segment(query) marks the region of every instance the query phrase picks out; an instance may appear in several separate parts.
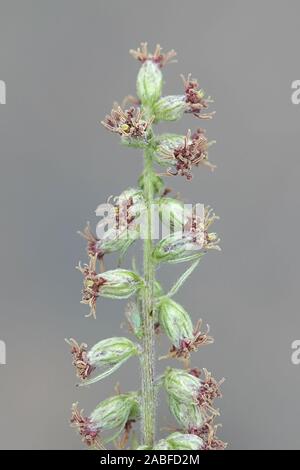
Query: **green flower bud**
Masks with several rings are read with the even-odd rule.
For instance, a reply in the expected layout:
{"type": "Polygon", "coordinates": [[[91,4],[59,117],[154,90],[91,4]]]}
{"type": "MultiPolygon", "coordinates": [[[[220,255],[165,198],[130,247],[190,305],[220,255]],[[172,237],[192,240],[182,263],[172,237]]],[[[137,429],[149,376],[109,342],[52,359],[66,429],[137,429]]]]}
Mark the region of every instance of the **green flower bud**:
{"type": "Polygon", "coordinates": [[[184,434],[177,432],[175,432],[166,438],[166,442],[170,445],[171,450],[199,450],[203,448],[204,444],[203,440],[199,437],[195,435],[191,434],[184,434]]]}
{"type": "Polygon", "coordinates": [[[194,336],[193,333],[193,325],[191,320],[188,314],[183,307],[168,297],[164,297],[159,306],[159,321],[163,328],[166,334],[176,348],[180,348],[183,341],[192,341],[194,336]]]}
{"type": "Polygon", "coordinates": [[[118,269],[107,271],[98,275],[98,279],[100,283],[99,290],[99,295],[104,297],[120,299],[125,299],[129,297],[135,293],[138,289],[142,287],[143,283],[142,279],[135,273],[131,271],[124,269],[118,269]]]}
{"type": "Polygon", "coordinates": [[[159,324],[163,327],[164,331],[169,338],[173,345],[167,357],[172,357],[184,359],[188,359],[190,357],[190,353],[197,350],[200,346],[213,343],[213,337],[208,336],[209,330],[208,326],[206,333],[202,333],[201,330],[202,321],[200,319],[194,328],[189,315],[182,306],[168,297],[164,297],[159,304],[159,324]]]}
{"type": "Polygon", "coordinates": [[[187,107],[186,104],[184,95],[169,95],[171,96],[166,96],[159,99],[154,105],[153,110],[155,118],[155,122],[162,121],[176,121],[180,119],[183,115],[187,107]]]}
{"type": "Polygon", "coordinates": [[[77,372],[77,376],[87,385],[94,383],[108,376],[118,369],[121,365],[131,357],[140,354],[139,346],[128,339],[123,337],[115,337],[103,340],[94,345],[88,352],[87,345],[83,343],[80,346],[73,338],[66,342],[71,345],[71,352],[73,356],[73,364],[75,367],[77,372]],[[93,377],[95,370],[102,370],[102,372],[93,377]]]}
{"type": "Polygon", "coordinates": [[[200,411],[205,414],[209,411],[212,415],[216,415],[219,413],[212,407],[214,399],[221,397],[220,386],[224,381],[224,379],[218,382],[213,377],[205,368],[204,371],[205,379],[201,379],[191,371],[184,371],[186,370],[168,368],[165,373],[163,379],[164,387],[167,393],[169,400],[172,399],[183,404],[187,405],[187,407],[195,406],[202,410],[200,411]]]}
{"type": "Polygon", "coordinates": [[[164,375],[164,387],[168,395],[188,405],[197,405],[198,401],[197,400],[198,395],[201,389],[201,382],[198,378],[186,371],[181,369],[168,368],[164,375]]]}
{"type": "Polygon", "coordinates": [[[188,430],[189,431],[193,429],[199,429],[203,425],[204,421],[204,416],[201,409],[195,405],[189,405],[180,401],[173,397],[169,397],[168,402],[170,411],[180,426],[182,426],[184,430],[188,430]]]}
{"type": "Polygon", "coordinates": [[[137,78],[137,94],[143,105],[151,105],[159,99],[161,95],[163,82],[162,73],[158,65],[150,60],[146,60],[143,64],[140,69],[137,78]]]}
{"type": "Polygon", "coordinates": [[[99,342],[91,348],[87,354],[87,358],[91,365],[96,367],[100,367],[104,365],[109,365],[109,366],[122,363],[130,357],[134,355],[138,355],[139,353],[138,345],[134,344],[130,339],[123,337],[114,337],[112,338],[105,339],[99,342]]]}
{"type": "Polygon", "coordinates": [[[128,422],[139,418],[140,414],[140,410],[139,395],[135,392],[117,395],[109,398],[101,402],[89,417],[83,417],[83,411],[79,411],[77,404],[74,404],[72,410],[71,425],[77,429],[83,440],[88,446],[96,447],[100,448],[103,447],[101,436],[101,432],[104,431],[116,430],[116,433],[104,442],[109,442],[117,438],[122,432],[128,422]]]}
{"type": "Polygon", "coordinates": [[[182,231],[178,231],[173,234],[164,238],[158,242],[154,249],[153,253],[153,257],[156,262],[159,263],[163,262],[176,263],[187,261],[194,258],[199,255],[199,250],[201,249],[200,247],[197,253],[197,246],[193,240],[189,237],[184,235],[182,231]]]}
{"type": "Polygon", "coordinates": [[[94,411],[90,415],[91,420],[97,424],[102,429],[108,430],[116,428],[124,427],[127,421],[138,418],[140,414],[139,394],[135,392],[124,394],[120,394],[109,398],[101,402],[94,411]]]}

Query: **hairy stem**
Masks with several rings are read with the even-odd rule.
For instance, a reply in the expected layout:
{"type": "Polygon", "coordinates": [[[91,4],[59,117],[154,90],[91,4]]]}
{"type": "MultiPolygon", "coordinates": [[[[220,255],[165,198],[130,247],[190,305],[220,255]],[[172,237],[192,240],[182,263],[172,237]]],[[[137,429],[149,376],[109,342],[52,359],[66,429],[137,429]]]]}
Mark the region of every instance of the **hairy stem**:
{"type": "Polygon", "coordinates": [[[144,445],[152,447],[154,442],[155,426],[155,414],[156,402],[154,382],[154,363],[155,359],[154,350],[154,282],[155,278],[154,269],[154,264],[152,258],[153,243],[152,240],[152,205],[154,196],[153,191],[152,177],[153,171],[152,152],[151,147],[145,151],[144,186],[144,195],[146,202],[147,211],[146,220],[146,230],[144,244],[144,268],[145,288],[143,298],[143,315],[144,335],[143,346],[142,369],[142,416],[144,445]]]}

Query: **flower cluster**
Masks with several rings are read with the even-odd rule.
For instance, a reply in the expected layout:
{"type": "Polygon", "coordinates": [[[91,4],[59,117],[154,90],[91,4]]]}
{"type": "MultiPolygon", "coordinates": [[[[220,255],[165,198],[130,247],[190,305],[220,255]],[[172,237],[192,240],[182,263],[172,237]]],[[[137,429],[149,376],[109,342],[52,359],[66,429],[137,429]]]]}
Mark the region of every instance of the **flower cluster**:
{"type": "Polygon", "coordinates": [[[211,344],[214,342],[213,338],[209,334],[209,326],[205,333],[201,332],[202,320],[199,320],[196,325],[195,329],[193,331],[191,338],[182,338],[180,341],[178,346],[173,345],[170,351],[170,357],[181,358],[186,359],[190,358],[191,353],[197,351],[201,345],[202,346],[211,344]]]}
{"type": "Polygon", "coordinates": [[[154,260],[158,263],[164,262],[177,263],[199,258],[206,252],[213,249],[220,251],[219,244],[220,240],[217,233],[209,231],[210,227],[215,221],[219,219],[210,207],[206,207],[202,217],[189,211],[188,213],[185,212],[178,217],[182,222],[174,233],[160,240],[155,247],[153,254],[154,260]]]}
{"type": "Polygon", "coordinates": [[[205,416],[208,411],[214,415],[218,413],[212,406],[215,399],[221,397],[220,386],[224,381],[224,378],[218,383],[206,369],[204,369],[204,379],[198,378],[192,373],[179,369],[168,368],[164,375],[164,386],[168,396],[180,401],[188,405],[199,407],[205,416]]]}
{"type": "Polygon", "coordinates": [[[210,334],[209,326],[203,328],[201,319],[195,324],[186,309],[174,299],[182,286],[195,270],[205,253],[219,249],[219,236],[210,228],[218,218],[210,207],[192,205],[188,209],[179,196],[170,196],[171,189],[165,188],[163,176],[180,175],[191,181],[193,168],[203,166],[215,169],[208,159],[209,142],[203,129],[183,134],[154,134],[154,125],[162,121],[176,121],[188,114],[204,119],[211,119],[214,113],[206,113],[212,98],[206,96],[192,75],[182,76],[185,91],[180,94],[163,96],[163,67],[175,58],[174,50],[164,53],[158,44],[153,53],[148,51],[147,43],[142,43],[138,49],[129,51],[140,63],[136,84],[136,97],[126,97],[127,107],[116,105],[102,122],[104,127],[119,137],[122,145],[144,150],[144,167],[136,188],[129,188],[116,197],[110,197],[105,205],[97,206],[96,215],[101,218],[94,233],[89,223],[80,234],[86,239],[88,262],[77,266],[83,277],[82,303],[88,305],[90,311],[88,315],[96,318],[96,306],[102,297],[113,299],[129,299],[125,312],[129,332],[134,339],[119,335],[99,340],[91,347],[72,338],[66,340],[71,349],[72,361],[80,386],[91,385],[110,376],[128,361],[136,360],[140,362],[141,390],[123,393],[116,386],[116,395],[105,399],[87,416],[75,403],[72,408],[71,423],[87,446],[94,449],[104,449],[112,442],[120,449],[186,451],[223,450],[227,446],[217,436],[215,420],[219,414],[214,402],[221,397],[220,387],[224,380],[218,381],[205,369],[200,370],[190,364],[192,353],[214,341],[210,334]],[[156,397],[161,389],[165,391],[170,412],[180,427],[158,441],[155,436],[156,397]],[[184,368],[168,367],[159,377],[155,376],[155,348],[156,334],[165,334],[171,344],[164,359],[184,361],[184,368]],[[164,263],[189,263],[168,292],[156,279],[156,270],[164,263]],[[125,256],[129,247],[140,238],[144,239],[142,269],[133,258],[130,269],[123,268],[123,263],[127,263],[125,256]],[[159,241],[153,241],[154,211],[162,223],[162,235],[159,241]],[[115,269],[105,269],[103,257],[111,253],[117,254],[118,263],[115,269]],[[131,433],[134,423],[141,420],[142,439],[131,433]],[[164,173],[156,170],[157,166],[164,168],[164,173]]]}
{"type": "Polygon", "coordinates": [[[200,165],[206,166],[212,170],[216,169],[215,165],[211,164],[208,159],[208,149],[212,142],[208,142],[204,129],[199,129],[194,133],[192,135],[190,129],[187,133],[183,145],[173,148],[175,149],[164,157],[173,164],[168,170],[168,174],[172,176],[180,175],[185,176],[187,180],[191,180],[193,176],[191,171],[193,167],[197,167],[200,165]]]}
{"type": "MultiPolygon", "coordinates": [[[[139,230],[138,217],[142,214],[145,209],[144,199],[141,191],[133,188],[129,188],[123,192],[120,196],[114,198],[112,205],[110,197],[108,201],[112,209],[107,217],[97,224],[99,232],[101,228],[101,238],[92,232],[89,221],[83,231],[78,232],[87,242],[87,253],[89,257],[96,258],[101,261],[105,254],[112,253],[118,251],[125,253],[128,248],[139,236],[139,230]],[[106,226],[110,226],[108,230],[104,230],[106,226]]],[[[96,213],[99,212],[97,208],[96,213]]]]}
{"type": "Polygon", "coordinates": [[[83,442],[88,446],[98,449],[104,448],[104,444],[114,440],[124,432],[128,433],[128,424],[136,421],[140,416],[140,399],[138,393],[133,392],[125,394],[119,394],[102,401],[88,417],[84,416],[83,410],[79,410],[77,402],[72,406],[71,425],[76,428],[81,437],[83,442]],[[116,432],[112,437],[102,440],[101,432],[115,430],[116,432]]]}
{"type": "Polygon", "coordinates": [[[133,106],[127,110],[124,111],[120,106],[116,106],[118,107],[112,109],[111,114],[106,116],[104,121],[100,122],[110,131],[118,134],[123,137],[130,139],[145,140],[146,138],[149,127],[151,126],[152,120],[147,121],[143,119],[143,115],[140,108],[134,108],[133,106]]]}
{"type": "Polygon", "coordinates": [[[98,341],[88,352],[86,343],[79,345],[74,339],[66,340],[71,347],[71,353],[73,356],[73,364],[76,370],[77,376],[87,385],[94,383],[110,375],[118,369],[125,362],[131,357],[136,356],[140,354],[140,349],[139,345],[135,344],[130,340],[124,337],[114,337],[98,341]],[[89,378],[97,369],[100,371],[97,375],[89,379],[89,378]]]}
{"type": "Polygon", "coordinates": [[[190,73],[186,79],[182,74],[185,95],[169,95],[161,97],[155,104],[153,107],[154,117],[155,122],[164,121],[176,121],[183,117],[183,113],[189,113],[200,119],[212,119],[215,113],[214,112],[208,113],[203,113],[203,110],[207,110],[212,100],[210,97],[205,98],[205,92],[200,88],[196,79],[191,78],[191,74],[190,73]]]}
{"type": "Polygon", "coordinates": [[[194,328],[190,317],[183,307],[169,298],[165,297],[162,300],[159,306],[159,322],[172,344],[168,357],[172,357],[185,360],[189,359],[191,352],[196,351],[199,347],[213,343],[213,338],[209,336],[209,327],[205,333],[201,332],[202,321],[198,320],[196,327],[194,328]]]}
{"type": "Polygon", "coordinates": [[[104,297],[118,299],[126,299],[135,293],[138,289],[142,287],[143,281],[136,273],[123,269],[116,269],[97,274],[96,269],[96,258],[90,258],[90,263],[83,266],[79,264],[78,269],[83,275],[82,303],[90,306],[90,314],[87,316],[96,316],[96,301],[100,295],[104,297]]]}

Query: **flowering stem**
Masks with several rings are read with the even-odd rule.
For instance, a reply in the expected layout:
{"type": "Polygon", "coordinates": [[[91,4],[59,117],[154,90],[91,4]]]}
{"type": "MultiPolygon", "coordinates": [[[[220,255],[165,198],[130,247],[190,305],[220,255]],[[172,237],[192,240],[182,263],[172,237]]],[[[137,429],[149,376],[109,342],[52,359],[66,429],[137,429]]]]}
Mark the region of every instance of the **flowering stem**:
{"type": "MultiPolygon", "coordinates": [[[[82,302],[90,307],[90,315],[96,317],[96,303],[99,296],[114,299],[126,299],[135,295],[136,301],[128,304],[126,315],[130,332],[139,340],[138,344],[125,337],[114,337],[100,340],[90,349],[71,338],[69,342],[77,375],[86,385],[92,384],[110,375],[132,356],[139,356],[141,364],[141,390],[113,396],[102,401],[89,416],[85,416],[75,403],[72,408],[71,425],[77,430],[85,444],[91,448],[104,449],[103,444],[114,441],[117,448],[126,448],[130,439],[134,450],[222,450],[227,446],[215,436],[218,425],[213,424],[218,413],[212,404],[221,395],[219,387],[223,381],[217,382],[205,368],[200,380],[201,371],[188,365],[191,353],[206,344],[211,344],[214,340],[205,332],[201,332],[201,319],[194,325],[187,311],[172,299],[197,266],[204,253],[211,249],[219,249],[217,234],[209,231],[210,225],[218,218],[208,206],[200,216],[197,206],[188,212],[180,199],[168,195],[172,189],[164,188],[164,181],[160,176],[184,175],[190,181],[193,167],[203,165],[214,168],[208,161],[208,149],[210,144],[201,128],[193,133],[189,130],[185,136],[174,134],[154,135],[152,125],[164,121],[177,121],[187,112],[199,118],[210,119],[214,113],[203,114],[211,100],[205,96],[197,81],[189,76],[184,81],[184,94],[178,95],[162,96],[163,80],[162,67],[172,60],[177,54],[172,50],[164,54],[158,44],[153,53],[148,52],[147,43],[141,43],[139,49],[129,51],[141,63],[136,82],[137,98],[128,97],[123,101],[133,104],[126,110],[116,104],[102,122],[105,128],[121,137],[122,145],[144,150],[144,169],[136,188],[129,188],[116,197],[108,219],[96,225],[103,234],[94,235],[88,224],[81,234],[86,239],[89,263],[77,266],[83,276],[82,302]],[[103,262],[103,256],[107,253],[119,252],[119,262],[133,242],[139,238],[143,238],[143,276],[139,272],[133,261],[131,270],[121,268],[106,270],[100,264],[100,274],[97,268],[97,261],[103,262]],[[157,391],[162,387],[166,390],[170,410],[179,425],[178,431],[155,443],[157,391]],[[168,367],[162,375],[154,378],[155,360],[155,332],[165,333],[172,344],[168,354],[162,357],[183,360],[187,370],[168,367]],[[163,263],[180,263],[193,261],[167,293],[155,279],[156,267],[163,263]],[[142,441],[141,446],[130,433],[133,423],[142,418],[142,441]],[[156,215],[169,231],[156,244],[156,215]],[[161,165],[168,170],[163,174],[156,173],[154,166],[161,165]],[[102,440],[102,432],[113,432],[102,440]]],[[[96,214],[103,217],[107,211],[107,206],[97,209],[96,214]]]]}
{"type": "Polygon", "coordinates": [[[148,147],[145,151],[144,184],[144,196],[146,201],[147,211],[147,217],[145,238],[144,245],[144,271],[145,287],[143,295],[143,316],[144,334],[143,345],[142,368],[142,414],[144,445],[152,447],[154,442],[155,426],[155,411],[156,403],[154,379],[154,363],[155,359],[154,354],[154,282],[155,278],[154,269],[154,264],[152,256],[153,247],[152,238],[152,219],[153,187],[152,178],[153,172],[152,149],[148,147]]]}

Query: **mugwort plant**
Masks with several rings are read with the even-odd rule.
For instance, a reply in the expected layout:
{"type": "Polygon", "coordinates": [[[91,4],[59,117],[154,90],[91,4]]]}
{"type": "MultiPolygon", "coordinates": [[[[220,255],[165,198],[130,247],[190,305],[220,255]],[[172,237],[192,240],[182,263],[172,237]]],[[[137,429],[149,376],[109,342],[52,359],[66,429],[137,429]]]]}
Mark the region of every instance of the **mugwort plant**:
{"type": "Polygon", "coordinates": [[[136,85],[137,97],[127,97],[124,106],[115,105],[102,122],[106,129],[119,136],[122,144],[144,151],[144,167],[136,188],[129,188],[110,201],[109,218],[112,222],[107,230],[101,230],[107,221],[100,221],[94,232],[89,223],[81,233],[87,244],[88,263],[77,266],[83,278],[82,303],[89,307],[88,316],[95,317],[102,296],[113,299],[129,299],[125,314],[132,338],[116,337],[101,340],[91,347],[72,339],[68,340],[77,376],[81,385],[90,385],[106,378],[136,355],[141,365],[141,390],[122,393],[119,389],[115,395],[104,400],[87,416],[75,403],[72,408],[71,424],[78,432],[86,445],[95,449],[105,449],[112,441],[118,449],[150,450],[223,450],[227,446],[217,436],[215,420],[219,414],[214,403],[221,395],[220,386],[224,380],[217,381],[206,369],[201,370],[190,366],[190,355],[200,348],[213,342],[208,329],[203,328],[201,319],[194,325],[186,309],[174,299],[180,288],[196,268],[203,255],[211,250],[219,250],[219,237],[211,228],[217,217],[211,208],[207,207],[200,213],[192,209],[187,211],[179,197],[170,197],[171,190],[164,186],[164,177],[182,177],[190,182],[194,168],[202,166],[214,171],[215,166],[208,160],[208,152],[211,145],[203,129],[189,130],[183,135],[169,133],[160,135],[155,132],[155,126],[163,121],[177,121],[187,114],[205,120],[211,119],[215,113],[207,111],[211,100],[191,75],[182,78],[182,93],[177,95],[162,96],[163,67],[174,60],[176,54],[173,50],[164,54],[159,44],[153,53],[148,52],[147,43],[142,43],[140,48],[129,52],[140,64],[136,85]],[[156,421],[157,395],[162,389],[165,393],[170,411],[177,423],[162,440],[156,438],[156,421]],[[165,333],[170,342],[170,349],[164,357],[182,362],[183,368],[169,367],[159,376],[155,376],[155,336],[165,333]],[[165,263],[189,265],[168,293],[156,279],[156,270],[165,263]],[[129,247],[140,238],[143,243],[143,267],[139,272],[134,261],[131,269],[120,268],[121,263],[129,247]],[[152,235],[154,223],[153,208],[157,210],[163,221],[166,212],[172,229],[155,243],[152,235]],[[105,270],[104,259],[108,253],[119,253],[120,263],[115,269],[105,270]],[[132,431],[137,421],[141,422],[141,439],[137,438],[132,431]]]}

